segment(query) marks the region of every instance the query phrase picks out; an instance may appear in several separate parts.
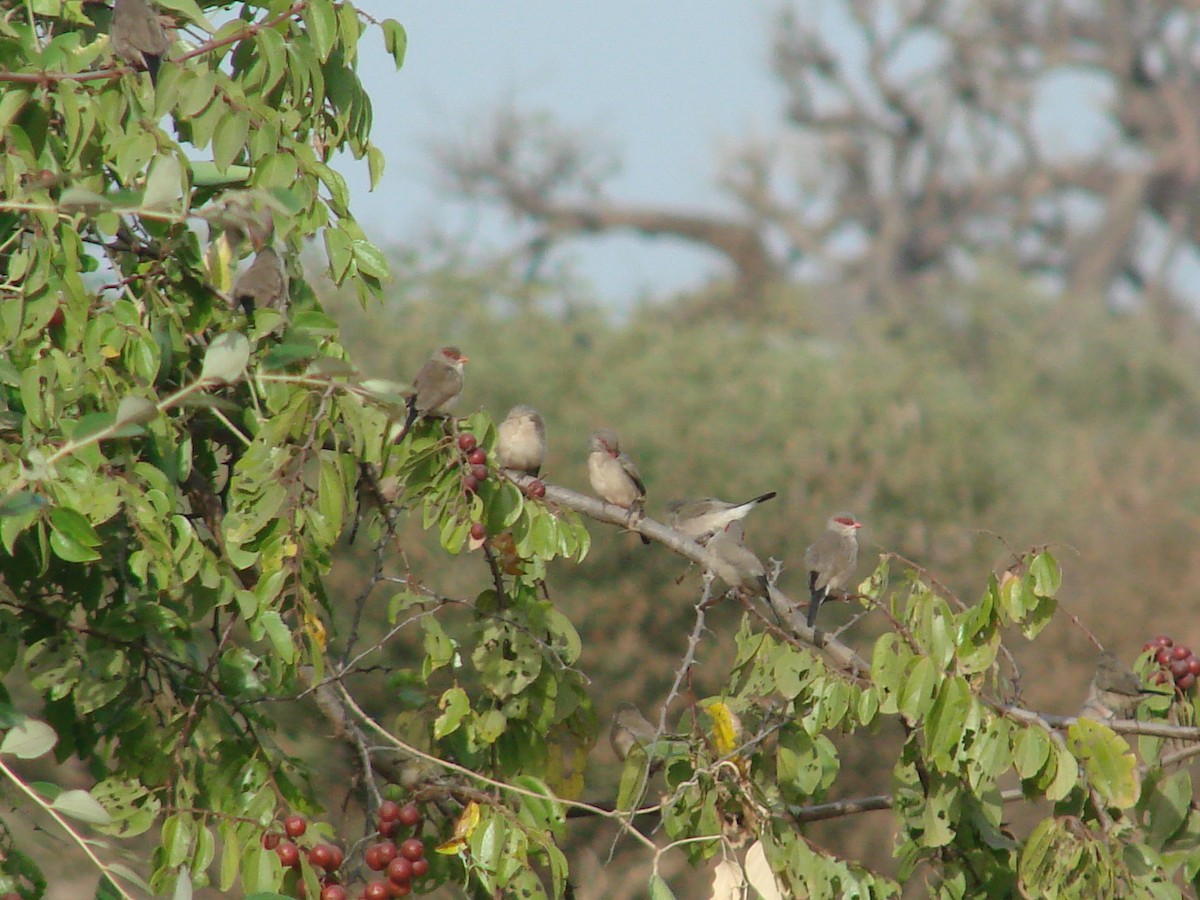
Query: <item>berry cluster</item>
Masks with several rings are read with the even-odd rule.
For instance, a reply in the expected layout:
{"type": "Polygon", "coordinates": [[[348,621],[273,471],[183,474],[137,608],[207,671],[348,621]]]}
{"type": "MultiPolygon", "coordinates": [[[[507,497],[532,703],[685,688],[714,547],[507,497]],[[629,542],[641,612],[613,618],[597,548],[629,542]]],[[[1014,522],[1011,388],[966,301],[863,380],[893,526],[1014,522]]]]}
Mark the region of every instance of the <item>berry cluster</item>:
{"type": "MultiPolygon", "coordinates": [[[[463,432],[458,435],[457,444],[460,451],[465,455],[462,487],[465,494],[469,496],[476,493],[480,484],[488,478],[489,472],[487,464],[488,456],[486,450],[479,446],[476,436],[470,432],[463,432]]],[[[544,498],[546,490],[544,483],[539,480],[535,480],[526,487],[527,495],[537,498],[544,498]]],[[[487,531],[482,523],[473,523],[469,533],[472,540],[483,542],[487,537],[487,531]]]]}
{"type": "MultiPolygon", "coordinates": [[[[418,807],[411,803],[402,806],[388,799],[381,805],[378,818],[378,833],[381,840],[368,846],[362,861],[371,870],[384,873],[385,879],[369,881],[359,895],[360,900],[382,900],[410,895],[412,889],[412,879],[423,877],[429,871],[423,842],[414,834],[397,845],[392,839],[401,827],[416,829],[422,819],[418,807]]],[[[320,900],[350,900],[350,893],[337,874],[344,861],[344,852],[334,844],[318,842],[307,849],[307,862],[316,870],[322,871],[320,900]]],[[[283,833],[271,830],[263,835],[262,844],[265,849],[274,850],[285,868],[300,868],[302,851],[297,841],[306,833],[308,823],[302,815],[290,814],[283,820],[283,833]]]]}
{"type": "Polygon", "coordinates": [[[364,853],[364,863],[370,870],[383,873],[385,878],[368,882],[362,895],[363,900],[385,900],[390,897],[403,897],[411,893],[411,879],[424,877],[428,870],[424,844],[417,836],[411,836],[397,844],[393,839],[400,827],[415,829],[419,826],[421,816],[418,807],[411,803],[401,806],[393,801],[387,800],[381,804],[378,814],[378,832],[382,840],[369,846],[364,853]]]}
{"type": "Polygon", "coordinates": [[[463,478],[463,489],[466,494],[473,494],[477,491],[479,484],[488,478],[487,457],[486,451],[479,446],[475,435],[469,432],[463,432],[458,437],[457,441],[459,448],[466,456],[466,473],[463,478]]]}
{"type": "Polygon", "coordinates": [[[1181,691],[1187,691],[1195,684],[1200,673],[1200,659],[1186,645],[1174,643],[1173,639],[1166,635],[1161,635],[1143,645],[1143,652],[1153,652],[1153,657],[1164,670],[1155,674],[1154,682],[1160,684],[1166,683],[1168,676],[1173,679],[1176,687],[1181,691]]]}

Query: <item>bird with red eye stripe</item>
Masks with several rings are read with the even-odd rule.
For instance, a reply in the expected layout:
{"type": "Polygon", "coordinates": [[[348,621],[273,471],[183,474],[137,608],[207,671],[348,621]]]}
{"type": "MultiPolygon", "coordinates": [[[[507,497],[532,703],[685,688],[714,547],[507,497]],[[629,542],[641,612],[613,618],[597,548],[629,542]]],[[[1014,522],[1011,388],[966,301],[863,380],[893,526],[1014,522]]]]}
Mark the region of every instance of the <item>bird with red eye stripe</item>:
{"type": "Polygon", "coordinates": [[[857,561],[858,548],[857,531],[863,526],[850,513],[838,513],[828,519],[825,531],[806,549],[805,562],[809,575],[810,601],[807,616],[807,623],[810,628],[814,627],[819,608],[830,595],[844,592],[852,582],[857,561]]]}
{"type": "Polygon", "coordinates": [[[458,399],[462,391],[464,382],[463,369],[469,358],[456,347],[446,346],[435,352],[421,367],[413,380],[412,391],[407,400],[407,418],[395,441],[399,442],[406,435],[418,416],[436,416],[446,413],[458,399]]]}

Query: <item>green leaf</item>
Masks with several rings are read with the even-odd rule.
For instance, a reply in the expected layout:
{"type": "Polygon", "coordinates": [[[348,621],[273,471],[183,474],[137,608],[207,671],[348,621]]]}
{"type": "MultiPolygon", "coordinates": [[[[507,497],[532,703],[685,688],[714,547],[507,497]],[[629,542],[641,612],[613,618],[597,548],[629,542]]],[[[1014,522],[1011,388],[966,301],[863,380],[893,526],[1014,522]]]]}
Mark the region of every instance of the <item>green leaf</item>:
{"type": "Polygon", "coordinates": [[[102,543],[101,539],[85,516],[70,508],[60,506],[52,509],[50,513],[50,518],[53,528],[76,543],[89,548],[99,547],[102,543]]]}
{"type": "Polygon", "coordinates": [[[239,332],[226,332],[213,340],[205,354],[200,380],[220,384],[233,383],[241,378],[246,370],[250,353],[249,340],[239,332]]]}
{"type": "Polygon", "coordinates": [[[386,51],[393,57],[397,70],[403,66],[407,47],[407,34],[405,29],[398,21],[391,19],[386,19],[381,23],[386,51]]]}
{"type": "Polygon", "coordinates": [[[183,197],[183,172],[178,160],[172,155],[164,154],[158,156],[152,161],[143,196],[143,205],[150,209],[172,209],[179,206],[179,202],[183,197]]]}
{"type": "Polygon", "coordinates": [[[157,405],[152,401],[143,397],[132,395],[128,395],[120,401],[114,422],[117,426],[146,424],[156,418],[158,414],[157,405]]]}
{"type": "Polygon", "coordinates": [[[649,893],[651,900],[675,900],[675,896],[665,881],[658,875],[656,874],[651,877],[649,884],[649,893]]]}
{"type": "Polygon", "coordinates": [[[258,621],[264,626],[267,636],[275,651],[283,662],[290,663],[295,662],[296,650],[290,631],[278,612],[274,610],[266,610],[260,616],[258,621]]]}
{"type": "Polygon", "coordinates": [[[1113,806],[1124,809],[1133,805],[1138,800],[1139,788],[1136,758],[1125,741],[1106,726],[1086,718],[1080,718],[1067,730],[1067,744],[1083,768],[1085,774],[1093,787],[1113,806]]]}
{"type": "Polygon", "coordinates": [[[86,791],[77,789],[63,791],[51,804],[55,810],[80,821],[95,825],[109,825],[112,821],[111,815],[86,791]]]}
{"type": "Polygon", "coordinates": [[[213,162],[218,172],[227,172],[234,161],[244,151],[249,129],[249,114],[243,111],[231,109],[222,117],[213,137],[213,162]]]}
{"type": "Polygon", "coordinates": [[[639,802],[647,782],[650,762],[647,754],[643,748],[635,745],[627,755],[619,783],[615,809],[629,811],[635,808],[639,802]]]}
{"type": "Polygon", "coordinates": [[[1030,726],[1023,730],[1018,737],[1014,752],[1013,762],[1019,776],[1024,779],[1033,778],[1045,766],[1050,754],[1050,741],[1044,730],[1037,726],[1030,726]]]}
{"type": "Polygon", "coordinates": [[[46,723],[33,719],[27,719],[7,730],[0,744],[0,754],[12,755],[22,759],[31,759],[39,757],[53,749],[58,739],[54,730],[46,723]]]}
{"type": "Polygon", "coordinates": [[[443,710],[434,723],[434,739],[440,739],[457,730],[465,717],[470,711],[470,701],[465,691],[460,688],[451,688],[443,693],[439,701],[439,708],[443,710]]]}
{"type": "Polygon", "coordinates": [[[1044,551],[1036,556],[1030,564],[1030,572],[1034,580],[1034,590],[1037,594],[1045,596],[1055,596],[1061,585],[1061,571],[1055,558],[1049,551],[1044,551]]]}

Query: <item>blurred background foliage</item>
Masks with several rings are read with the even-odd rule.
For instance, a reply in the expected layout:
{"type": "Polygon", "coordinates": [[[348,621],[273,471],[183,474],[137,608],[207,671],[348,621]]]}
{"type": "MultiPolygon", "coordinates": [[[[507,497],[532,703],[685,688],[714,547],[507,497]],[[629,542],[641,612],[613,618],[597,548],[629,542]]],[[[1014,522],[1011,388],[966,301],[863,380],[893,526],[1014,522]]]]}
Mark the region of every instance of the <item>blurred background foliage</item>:
{"type": "MultiPolygon", "coordinates": [[[[1015,631],[1005,636],[1022,668],[1024,699],[1030,707],[1066,715],[1078,710],[1095,660],[1086,629],[1128,661],[1155,632],[1193,641],[1200,472],[1197,467],[1200,382],[1195,371],[1197,330],[1192,322],[1166,335],[1142,312],[1071,310],[1021,275],[996,266],[970,284],[944,283],[908,299],[913,314],[898,322],[890,312],[840,309],[836,288],[777,288],[753,317],[731,311],[728,287],[717,284],[615,315],[569,273],[539,281],[499,260],[433,259],[428,255],[396,260],[397,281],[384,305],[363,309],[347,294],[326,300],[358,365],[369,375],[408,378],[433,347],[453,341],[471,356],[461,414],[482,406],[498,419],[516,402],[532,403],[547,421],[550,450],[544,478],[586,492],[586,435],[601,424],[615,426],[648,483],[648,514],[659,519],[672,498],[713,495],[732,500],[778,491],[748,522],[748,541],[760,556],[783,561],[780,585],[793,596],[804,596],[803,552],[830,512],[847,507],[865,521],[859,577],[866,577],[879,552],[892,551],[917,562],[968,604],[980,597],[989,571],[1000,572],[1031,547],[1049,544],[1064,566],[1063,608],[1036,649],[1015,631]]],[[[602,722],[620,700],[633,700],[655,715],[685,648],[700,576],[675,557],[641,545],[633,535],[595,526],[592,552],[581,566],[550,569],[551,597],[579,629],[585,649],[581,664],[602,722]]],[[[881,812],[812,826],[815,841],[891,872],[891,817],[881,812]]],[[[462,566],[437,551],[436,541],[414,529],[406,538],[415,572],[450,591],[484,590],[490,577],[484,563],[462,566]]],[[[890,784],[889,753],[900,737],[886,733],[842,747],[846,792],[874,793],[890,784]]],[[[694,676],[697,696],[716,689],[727,674],[739,609],[715,609],[694,676]]],[[[829,609],[829,629],[851,623],[844,639],[864,650],[885,625],[874,616],[839,604],[829,609]]],[[[619,770],[606,745],[590,754],[584,798],[613,797],[619,770]]],[[[604,826],[571,832],[594,851],[595,871],[574,870],[583,883],[620,884],[602,867],[613,832],[604,826]]],[[[367,557],[349,550],[331,590],[352,596],[360,584],[367,557]]]]}

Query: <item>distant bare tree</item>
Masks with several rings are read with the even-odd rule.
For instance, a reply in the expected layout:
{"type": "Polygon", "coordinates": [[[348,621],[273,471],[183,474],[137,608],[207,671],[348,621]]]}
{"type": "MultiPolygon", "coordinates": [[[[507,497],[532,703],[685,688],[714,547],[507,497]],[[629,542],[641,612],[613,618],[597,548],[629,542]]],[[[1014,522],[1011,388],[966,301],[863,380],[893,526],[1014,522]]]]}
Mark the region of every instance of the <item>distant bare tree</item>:
{"type": "Polygon", "coordinates": [[[472,148],[442,149],[440,157],[456,188],[473,198],[497,201],[536,227],[539,252],[567,237],[622,229],[694,241],[722,253],[733,265],[737,297],[752,307],[771,280],[794,276],[835,281],[862,302],[884,307],[927,275],[968,275],[983,258],[1007,260],[1025,271],[1049,277],[1079,309],[1101,300],[1145,301],[1168,326],[1190,296],[1177,276],[1185,259],[1195,264],[1200,234],[1200,8],[1159,0],[1120,0],[1102,4],[1081,0],[846,0],[839,4],[799,4],[778,14],[773,39],[773,69],[786,90],[787,135],[771,144],[745,147],[719,177],[742,207],[737,216],[621,204],[605,197],[602,184],[609,173],[579,139],[541,120],[507,111],[498,117],[490,137],[472,148]],[[1087,150],[1066,154],[1053,145],[1054,129],[1038,128],[1038,117],[1057,116],[1064,128],[1078,117],[1045,101],[1045,90],[1063,76],[1085,77],[1095,90],[1077,88],[1078,104],[1094,103],[1107,120],[1087,150]]]}

